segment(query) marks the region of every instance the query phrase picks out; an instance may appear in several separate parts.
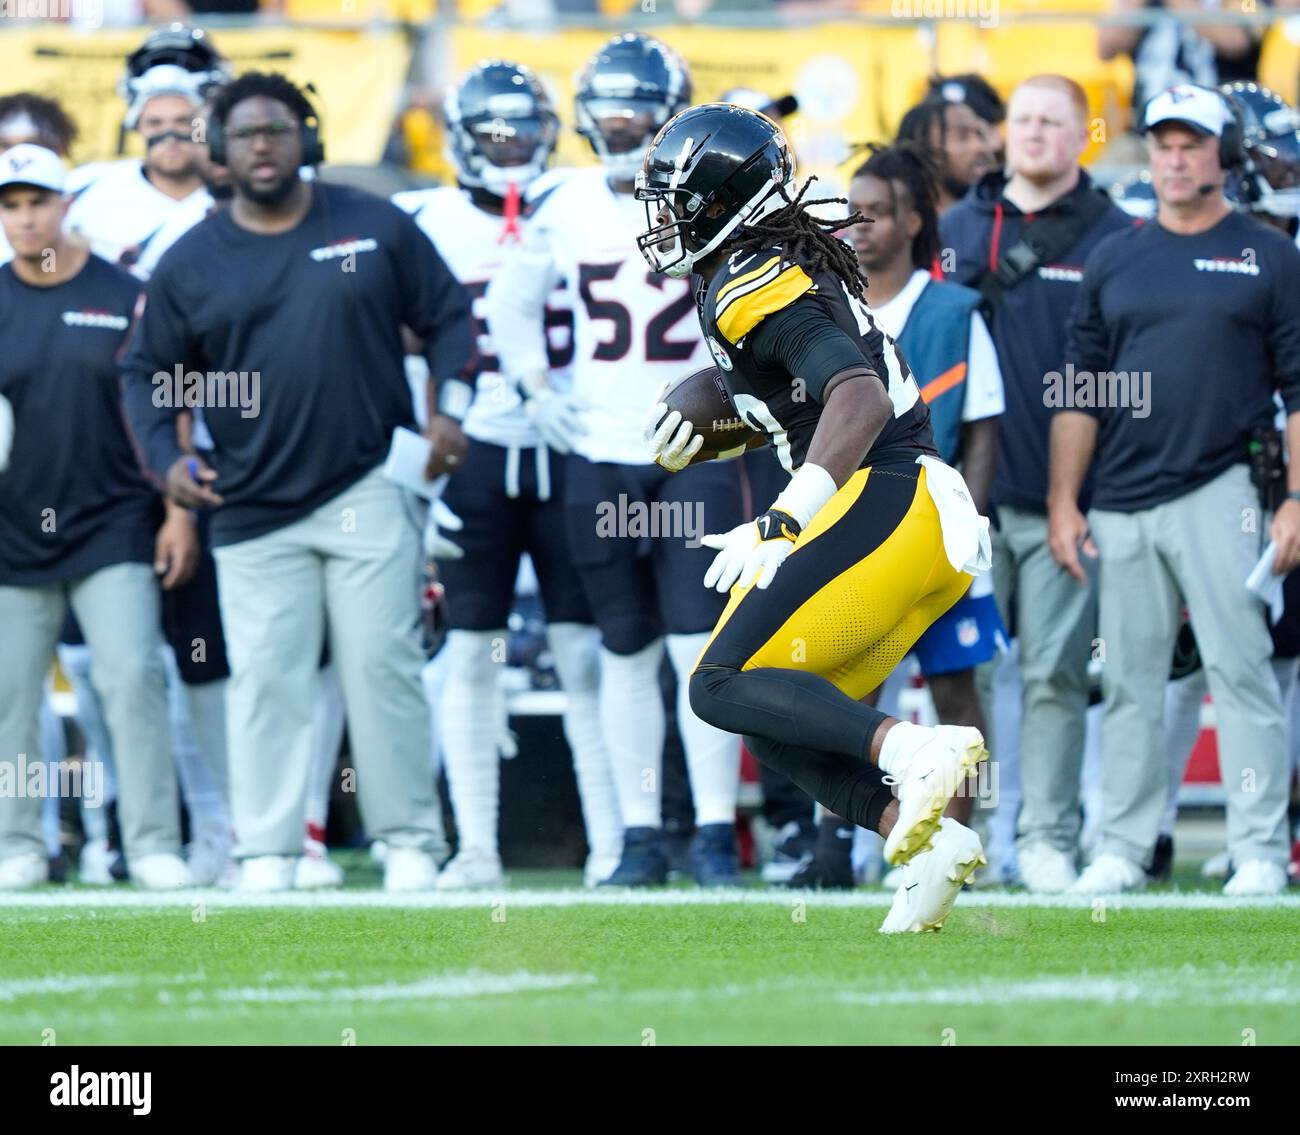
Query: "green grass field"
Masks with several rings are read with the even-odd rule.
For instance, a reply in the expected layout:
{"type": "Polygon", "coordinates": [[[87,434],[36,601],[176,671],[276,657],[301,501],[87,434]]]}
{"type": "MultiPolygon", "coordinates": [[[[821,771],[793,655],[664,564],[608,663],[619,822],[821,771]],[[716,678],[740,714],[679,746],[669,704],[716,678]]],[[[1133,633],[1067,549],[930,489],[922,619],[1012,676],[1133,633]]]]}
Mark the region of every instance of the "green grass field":
{"type": "Polygon", "coordinates": [[[1047,905],[1002,892],[967,892],[941,935],[884,937],[876,932],[889,900],[879,891],[824,897],[758,889],[723,896],[676,889],[645,898],[555,889],[577,875],[517,873],[511,889],[494,895],[410,897],[405,904],[365,890],[253,900],[212,891],[159,898],[126,889],[103,892],[60,887],[33,897],[8,895],[0,907],[0,1044],[40,1044],[51,1028],[58,1044],[602,1043],[1137,1044],[1293,1045],[1300,1041],[1300,897],[1235,903],[1203,891],[1163,891],[1105,905],[1047,905]]]}

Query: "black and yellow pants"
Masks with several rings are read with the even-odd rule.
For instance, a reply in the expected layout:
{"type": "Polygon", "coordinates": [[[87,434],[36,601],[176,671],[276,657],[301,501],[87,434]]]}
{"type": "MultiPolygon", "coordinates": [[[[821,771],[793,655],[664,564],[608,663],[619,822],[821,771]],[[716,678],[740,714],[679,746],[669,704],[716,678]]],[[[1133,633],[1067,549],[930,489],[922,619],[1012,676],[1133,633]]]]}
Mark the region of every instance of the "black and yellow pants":
{"type": "Polygon", "coordinates": [[[928,627],[966,592],[972,577],[952,567],[945,553],[939,519],[920,465],[899,463],[859,470],[817,514],[766,590],[736,588],[701,656],[691,682],[691,704],[701,719],[744,737],[756,757],[787,775],[833,812],[873,829],[889,798],[877,768],[866,759],[883,714],[859,701],[885,679],[928,627]]]}

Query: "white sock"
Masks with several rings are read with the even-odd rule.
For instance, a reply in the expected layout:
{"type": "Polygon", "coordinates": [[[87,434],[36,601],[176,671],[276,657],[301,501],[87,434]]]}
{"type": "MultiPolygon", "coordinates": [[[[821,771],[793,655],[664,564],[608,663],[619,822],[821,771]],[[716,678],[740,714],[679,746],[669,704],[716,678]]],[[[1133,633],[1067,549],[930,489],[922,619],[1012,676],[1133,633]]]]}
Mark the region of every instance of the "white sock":
{"type": "Polygon", "coordinates": [[[900,778],[906,775],[907,767],[916,748],[930,737],[933,731],[929,728],[904,721],[899,721],[886,732],[882,743],[878,766],[883,773],[900,778]]]}
{"type": "Polygon", "coordinates": [[[313,737],[306,796],[306,820],[308,825],[323,829],[327,822],[332,778],[337,765],[345,722],[345,708],[341,689],[335,667],[331,664],[319,670],[317,691],[313,714],[313,737]]]}
{"type": "Polygon", "coordinates": [[[601,647],[600,719],[616,787],[624,827],[661,827],[661,791],[662,757],[666,724],[658,676],[664,648],[662,639],[658,639],[632,655],[617,655],[601,647]]]}
{"type": "Polygon", "coordinates": [[[203,763],[209,780],[220,794],[227,816],[229,809],[228,769],[226,721],[226,693],[227,679],[220,679],[199,684],[185,684],[184,689],[193,737],[199,758],[203,763]]]}
{"type": "Polygon", "coordinates": [[[666,639],[669,656],[677,678],[677,723],[682,740],[694,804],[696,825],[735,823],[739,788],[740,738],[701,720],[691,708],[689,698],[690,675],[710,636],[710,631],[691,634],[670,634],[666,639]]]}
{"type": "Polygon", "coordinates": [[[594,627],[572,623],[548,624],[547,637],[565,696],[564,730],[572,755],[590,852],[594,856],[617,856],[623,845],[623,825],[609,757],[605,744],[600,721],[600,668],[599,633],[594,627]]]}
{"type": "Polygon", "coordinates": [[[447,657],[438,715],[445,765],[458,832],[460,853],[474,851],[493,856],[498,855],[499,766],[498,761],[499,682],[501,662],[493,659],[494,641],[504,642],[507,633],[503,629],[495,631],[450,631],[444,649],[447,657]]]}

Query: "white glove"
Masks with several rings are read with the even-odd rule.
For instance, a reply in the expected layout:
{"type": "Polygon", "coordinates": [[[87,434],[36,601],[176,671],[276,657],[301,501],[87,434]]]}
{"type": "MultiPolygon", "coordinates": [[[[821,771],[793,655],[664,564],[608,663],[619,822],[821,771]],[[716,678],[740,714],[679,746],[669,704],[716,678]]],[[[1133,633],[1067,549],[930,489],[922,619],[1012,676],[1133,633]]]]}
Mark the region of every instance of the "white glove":
{"type": "Polygon", "coordinates": [[[702,436],[694,433],[693,423],[683,420],[680,411],[669,412],[666,403],[657,402],[652,408],[646,419],[644,434],[654,460],[658,464],[671,472],[678,472],[687,467],[692,459],[703,447],[704,440],[702,436]]]}
{"type": "Polygon", "coordinates": [[[780,566],[794,549],[797,535],[792,525],[784,522],[781,514],[769,511],[755,520],[737,527],[725,534],[707,535],[701,541],[702,545],[719,550],[704,577],[704,585],[725,594],[737,583],[745,588],[756,584],[759,589],[767,589],[780,566]]]}
{"type": "Polygon", "coordinates": [[[571,453],[574,438],[588,432],[582,420],[583,406],[571,397],[549,389],[541,389],[527,397],[524,404],[525,412],[548,446],[561,454],[571,453]]]}
{"type": "Polygon", "coordinates": [[[0,473],[6,472],[9,465],[14,437],[14,416],[11,403],[2,395],[0,395],[0,473]]]}
{"type": "Polygon", "coordinates": [[[445,535],[444,530],[458,533],[463,527],[463,521],[439,498],[431,501],[424,533],[423,542],[425,555],[437,560],[455,560],[463,557],[463,550],[445,535]]]}

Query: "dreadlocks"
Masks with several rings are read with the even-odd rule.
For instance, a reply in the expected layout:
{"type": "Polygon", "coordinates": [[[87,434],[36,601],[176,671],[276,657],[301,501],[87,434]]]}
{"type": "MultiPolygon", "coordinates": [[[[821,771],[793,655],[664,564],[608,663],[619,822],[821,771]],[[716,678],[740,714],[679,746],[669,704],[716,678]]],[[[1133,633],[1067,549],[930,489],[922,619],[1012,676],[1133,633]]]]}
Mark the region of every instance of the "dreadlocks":
{"type": "Polygon", "coordinates": [[[816,176],[808,179],[795,198],[784,207],[762,220],[746,226],[744,234],[734,246],[737,251],[758,251],[777,243],[790,255],[806,259],[814,271],[826,271],[838,277],[852,296],[865,302],[865,281],[852,248],[833,234],[856,224],[870,222],[857,211],[842,219],[826,219],[817,217],[807,211],[813,206],[829,204],[848,205],[846,198],[829,198],[803,201],[816,176]]]}
{"type": "Polygon", "coordinates": [[[904,186],[911,200],[911,206],[921,218],[921,227],[912,242],[911,254],[914,267],[928,270],[940,248],[937,207],[938,189],[938,174],[928,149],[911,141],[900,141],[889,147],[873,143],[867,145],[872,155],[854,171],[853,178],[874,177],[890,185],[896,181],[904,186]]]}

